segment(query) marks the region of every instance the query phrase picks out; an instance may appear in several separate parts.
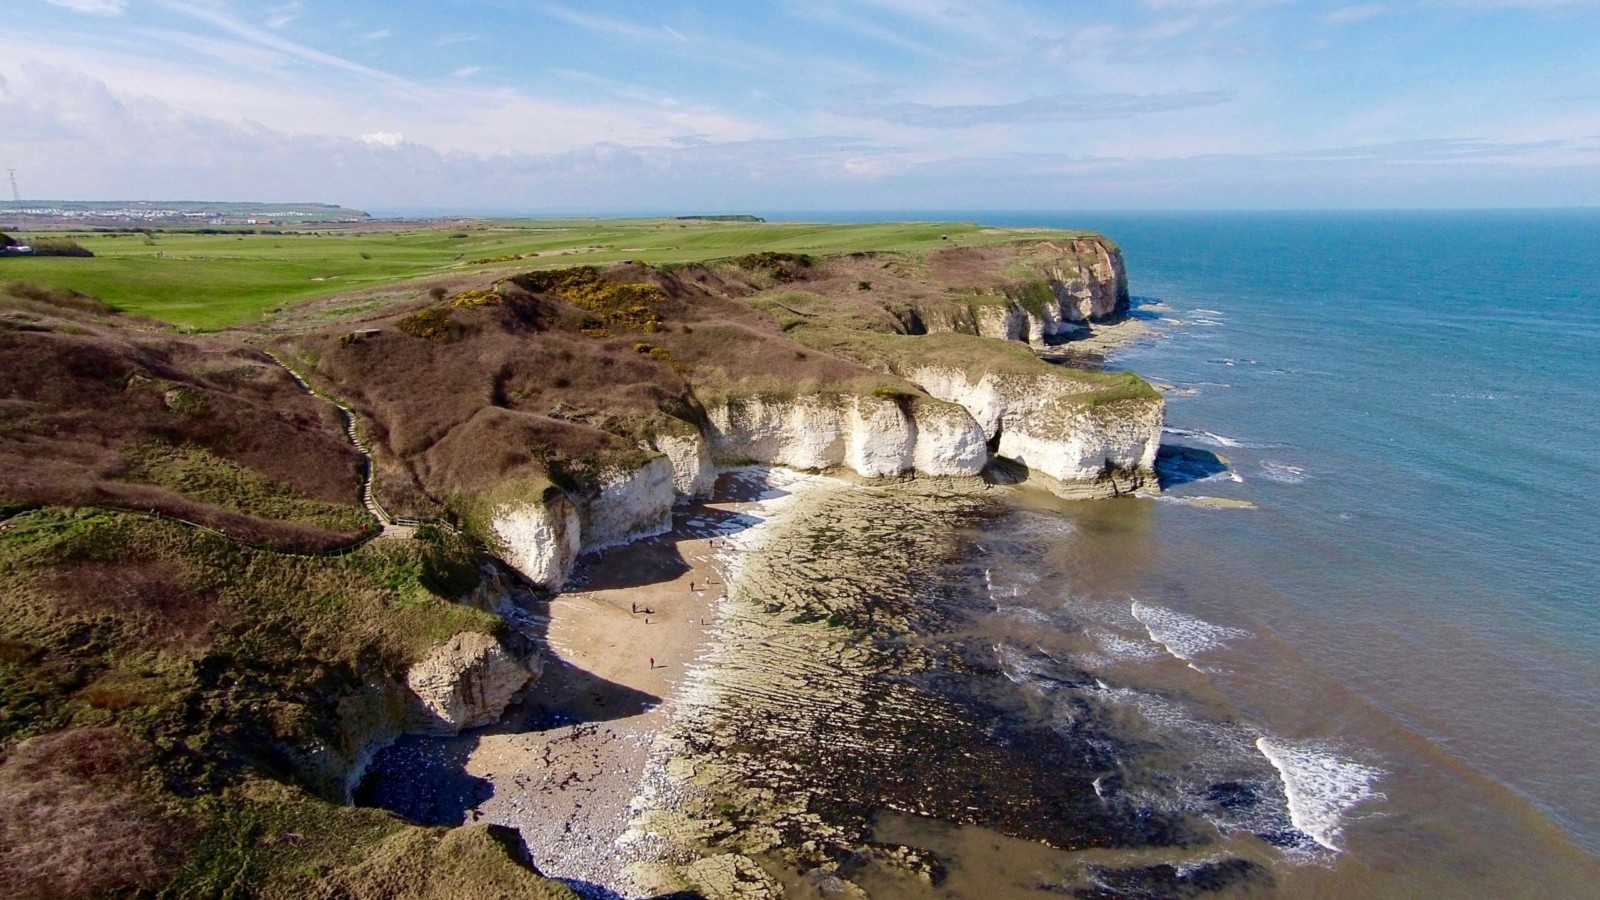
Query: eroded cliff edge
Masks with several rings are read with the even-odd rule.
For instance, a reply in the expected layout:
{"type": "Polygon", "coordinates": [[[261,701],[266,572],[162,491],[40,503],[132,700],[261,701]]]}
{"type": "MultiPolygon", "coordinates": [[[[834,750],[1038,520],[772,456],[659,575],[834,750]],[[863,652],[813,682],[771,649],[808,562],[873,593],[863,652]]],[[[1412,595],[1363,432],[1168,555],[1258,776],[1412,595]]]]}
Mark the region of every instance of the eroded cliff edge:
{"type": "Polygon", "coordinates": [[[309,364],[316,378],[353,405],[370,431],[378,466],[377,491],[398,514],[456,521],[537,585],[560,587],[578,555],[668,530],[673,506],[708,492],[718,469],[752,463],[846,473],[865,479],[978,477],[998,458],[1040,486],[1067,497],[1109,497],[1151,486],[1163,408],[1159,395],[1134,375],[1067,368],[1040,360],[1028,345],[1052,342],[1127,314],[1128,288],[1120,251],[1103,237],[1083,236],[909,253],[855,253],[824,258],[778,252],[671,266],[639,263],[534,271],[451,292],[437,290],[370,316],[281,340],[284,350],[309,364]]]}

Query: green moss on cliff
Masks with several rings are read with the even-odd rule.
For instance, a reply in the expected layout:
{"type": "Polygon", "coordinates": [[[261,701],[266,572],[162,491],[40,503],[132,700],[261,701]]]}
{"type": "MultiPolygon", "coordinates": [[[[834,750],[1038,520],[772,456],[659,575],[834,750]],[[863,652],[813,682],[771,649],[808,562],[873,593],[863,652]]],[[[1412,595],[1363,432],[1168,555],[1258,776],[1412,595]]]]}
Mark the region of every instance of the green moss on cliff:
{"type": "Polygon", "coordinates": [[[884,372],[898,375],[929,367],[946,368],[962,371],[974,383],[989,374],[1053,379],[1086,396],[1086,402],[1113,402],[1117,400],[1159,400],[1159,394],[1146,381],[1131,373],[1074,369],[1053,365],[1038,358],[1025,344],[956,333],[942,333],[914,336],[855,331],[808,323],[791,331],[792,336],[808,346],[855,361],[884,372]],[[1087,401],[1089,397],[1104,400],[1087,401]]]}

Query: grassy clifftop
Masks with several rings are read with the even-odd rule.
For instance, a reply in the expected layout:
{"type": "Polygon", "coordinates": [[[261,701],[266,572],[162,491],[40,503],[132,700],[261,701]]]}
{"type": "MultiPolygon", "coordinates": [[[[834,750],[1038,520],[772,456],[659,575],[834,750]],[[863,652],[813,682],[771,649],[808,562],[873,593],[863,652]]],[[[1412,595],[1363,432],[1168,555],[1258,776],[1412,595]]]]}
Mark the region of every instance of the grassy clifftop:
{"type": "Polygon", "coordinates": [[[480,550],[450,532],[424,527],[416,540],[375,540],[344,553],[371,525],[359,499],[365,462],[333,404],[307,393],[265,350],[289,360],[319,388],[352,406],[377,463],[376,495],[391,512],[455,517],[471,527],[505,490],[583,494],[609,469],[638,467],[653,437],[699,433],[712,406],[748,397],[867,394],[915,399],[925,395],[901,375],[914,363],[1075,380],[1086,396],[1142,395],[1150,389],[1131,375],[1068,371],[1039,361],[1026,347],[964,333],[927,334],[927,310],[1001,305],[1044,264],[1077,265],[1069,233],[1024,234],[953,225],[806,226],[654,221],[487,224],[369,234],[93,236],[95,260],[5,261],[2,274],[43,281],[0,289],[0,537],[0,849],[0,894],[19,897],[159,893],[181,896],[360,897],[571,896],[531,872],[512,841],[495,829],[418,829],[386,813],[342,806],[344,780],[365,739],[401,715],[403,672],[431,647],[461,631],[505,634],[505,622],[460,603],[478,584],[480,550]],[[194,335],[173,326],[249,322],[277,309],[253,328],[194,335]]]}
{"type": "Polygon", "coordinates": [[[340,231],[271,229],[209,234],[180,230],[119,234],[63,232],[95,255],[92,259],[0,259],[0,281],[18,279],[93,295],[121,310],[207,330],[254,322],[301,301],[399,284],[414,278],[469,279],[481,271],[503,272],[577,264],[604,265],[631,259],[663,264],[765,252],[805,253],[819,256],[862,251],[923,252],[943,247],[984,246],[1014,241],[1020,236],[1068,239],[1080,233],[1056,231],[1000,231],[969,223],[781,224],[695,220],[580,220],[452,222],[436,226],[395,228],[377,225],[340,231]]]}

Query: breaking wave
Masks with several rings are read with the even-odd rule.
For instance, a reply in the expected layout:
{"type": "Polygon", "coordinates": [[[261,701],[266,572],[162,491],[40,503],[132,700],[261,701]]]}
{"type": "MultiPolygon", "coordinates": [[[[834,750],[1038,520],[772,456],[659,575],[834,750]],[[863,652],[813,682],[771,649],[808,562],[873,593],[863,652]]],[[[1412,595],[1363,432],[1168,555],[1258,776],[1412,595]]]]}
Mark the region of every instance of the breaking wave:
{"type": "Polygon", "coordinates": [[[1386,798],[1372,787],[1386,772],[1340,757],[1324,746],[1313,743],[1294,743],[1264,736],[1255,741],[1257,748],[1279,773],[1287,799],[1292,824],[1326,849],[1337,852],[1344,816],[1351,808],[1366,800],[1386,798]]]}
{"type": "Polygon", "coordinates": [[[1234,639],[1251,636],[1247,631],[1214,625],[1198,618],[1182,614],[1163,607],[1144,604],[1132,599],[1131,611],[1134,618],[1144,625],[1152,640],[1164,646],[1171,655],[1182,661],[1192,663],[1197,655],[1234,639]]]}

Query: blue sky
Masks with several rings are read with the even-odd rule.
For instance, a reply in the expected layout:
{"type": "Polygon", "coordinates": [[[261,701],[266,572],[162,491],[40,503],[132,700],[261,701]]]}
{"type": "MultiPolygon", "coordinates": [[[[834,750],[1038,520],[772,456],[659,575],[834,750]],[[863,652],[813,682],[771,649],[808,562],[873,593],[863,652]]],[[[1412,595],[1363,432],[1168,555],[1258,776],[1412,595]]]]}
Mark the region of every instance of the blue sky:
{"type": "Polygon", "coordinates": [[[42,199],[217,198],[332,201],[360,207],[632,212],[822,210],[1391,207],[1600,205],[1600,0],[1398,0],[1318,3],[1305,0],[1139,0],[1117,4],[1037,0],[746,0],[742,2],[462,0],[0,0],[0,166],[16,167],[25,195],[42,199]]]}

